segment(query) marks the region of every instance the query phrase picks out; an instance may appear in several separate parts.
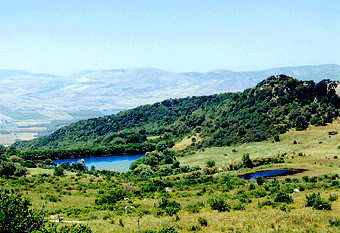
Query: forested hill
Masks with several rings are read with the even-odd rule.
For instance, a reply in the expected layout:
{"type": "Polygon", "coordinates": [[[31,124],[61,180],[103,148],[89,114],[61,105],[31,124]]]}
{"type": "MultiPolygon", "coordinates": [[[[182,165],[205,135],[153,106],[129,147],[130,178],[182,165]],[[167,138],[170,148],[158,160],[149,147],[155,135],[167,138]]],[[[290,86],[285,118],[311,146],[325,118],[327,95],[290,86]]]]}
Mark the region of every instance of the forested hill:
{"type": "Polygon", "coordinates": [[[151,105],[145,105],[114,115],[81,121],[62,128],[51,134],[31,141],[18,142],[14,145],[25,150],[72,150],[82,148],[102,148],[106,148],[106,154],[112,154],[118,151],[126,152],[127,146],[132,153],[134,149],[139,144],[138,151],[145,151],[154,149],[156,145],[162,143],[167,146],[172,146],[174,141],[184,136],[199,133],[203,140],[193,146],[197,148],[209,146],[222,146],[252,141],[260,141],[284,132],[288,129],[294,127],[299,130],[305,129],[309,124],[324,125],[339,114],[340,101],[337,93],[338,83],[325,80],[318,83],[311,81],[300,81],[284,75],[270,77],[259,83],[256,87],[248,89],[241,93],[228,93],[209,96],[192,97],[177,99],[170,99],[151,105]],[[162,136],[158,139],[148,140],[147,136],[162,136]]]}

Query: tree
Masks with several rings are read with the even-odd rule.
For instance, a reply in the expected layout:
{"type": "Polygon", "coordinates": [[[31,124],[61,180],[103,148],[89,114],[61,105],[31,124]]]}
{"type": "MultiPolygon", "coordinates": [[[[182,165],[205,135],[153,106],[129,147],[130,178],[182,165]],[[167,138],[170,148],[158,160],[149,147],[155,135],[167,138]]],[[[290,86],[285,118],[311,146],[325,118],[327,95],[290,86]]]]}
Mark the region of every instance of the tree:
{"type": "Polygon", "coordinates": [[[54,176],[63,176],[64,174],[64,168],[63,168],[59,166],[60,167],[56,167],[54,172],[54,176]]]}
{"type": "Polygon", "coordinates": [[[214,167],[215,165],[215,161],[211,159],[212,160],[208,160],[206,163],[206,167],[214,167]]]}
{"type": "Polygon", "coordinates": [[[27,169],[23,167],[17,166],[12,162],[3,161],[1,162],[0,163],[0,176],[5,176],[5,178],[8,178],[10,176],[23,176],[27,174],[27,169]]]}
{"type": "Polygon", "coordinates": [[[27,232],[33,232],[42,229],[45,222],[42,216],[36,214],[33,210],[29,208],[31,204],[28,199],[24,198],[19,195],[15,194],[13,190],[10,191],[6,190],[0,190],[0,232],[22,233],[27,232]]]}
{"type": "Polygon", "coordinates": [[[12,175],[14,175],[15,171],[16,171],[16,167],[14,163],[12,162],[2,161],[4,162],[0,163],[0,176],[5,176],[7,178],[12,175]]]}
{"type": "Polygon", "coordinates": [[[249,153],[245,154],[244,154],[242,158],[242,161],[245,167],[252,168],[253,166],[253,164],[250,158],[250,157],[249,153]]]}

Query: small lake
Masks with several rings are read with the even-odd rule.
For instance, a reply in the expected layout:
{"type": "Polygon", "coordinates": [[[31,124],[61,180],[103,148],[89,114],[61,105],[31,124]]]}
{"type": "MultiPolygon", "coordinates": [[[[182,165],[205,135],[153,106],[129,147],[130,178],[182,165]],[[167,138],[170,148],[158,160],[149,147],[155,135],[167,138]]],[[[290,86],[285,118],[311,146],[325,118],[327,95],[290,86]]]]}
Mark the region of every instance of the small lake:
{"type": "Polygon", "coordinates": [[[89,169],[93,166],[98,170],[105,170],[118,171],[122,172],[128,170],[132,162],[133,162],[139,158],[144,157],[144,155],[128,155],[124,156],[115,156],[99,157],[81,158],[73,159],[57,160],[53,161],[58,165],[64,162],[75,163],[82,159],[84,160],[85,164],[88,168],[89,169]]]}
{"type": "Polygon", "coordinates": [[[257,178],[258,177],[268,178],[269,177],[283,176],[296,174],[297,173],[301,173],[307,170],[304,169],[274,169],[270,170],[264,170],[253,172],[242,174],[236,176],[242,179],[246,179],[253,180],[257,178]]]}

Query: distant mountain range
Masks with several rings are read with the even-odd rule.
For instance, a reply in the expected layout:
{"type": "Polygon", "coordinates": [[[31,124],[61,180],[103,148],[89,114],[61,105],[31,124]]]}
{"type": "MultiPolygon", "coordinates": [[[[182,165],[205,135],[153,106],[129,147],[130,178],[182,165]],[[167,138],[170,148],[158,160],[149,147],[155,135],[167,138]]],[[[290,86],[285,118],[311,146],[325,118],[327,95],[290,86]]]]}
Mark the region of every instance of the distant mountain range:
{"type": "MultiPolygon", "coordinates": [[[[340,66],[333,64],[328,65],[275,68],[261,71],[235,72],[228,70],[219,70],[208,72],[199,72],[177,73],[151,68],[142,68],[94,71],[85,71],[69,76],[62,77],[51,74],[34,74],[20,70],[0,70],[0,105],[4,109],[14,109],[19,112],[19,108],[39,113],[41,118],[58,118],[64,119],[60,114],[65,117],[65,111],[84,110],[103,111],[109,109],[127,109],[146,104],[151,104],[165,99],[207,95],[218,93],[242,91],[255,85],[269,76],[283,74],[302,80],[313,80],[318,82],[323,79],[340,80],[340,66]]],[[[1,112],[6,118],[6,111],[1,112]]]]}

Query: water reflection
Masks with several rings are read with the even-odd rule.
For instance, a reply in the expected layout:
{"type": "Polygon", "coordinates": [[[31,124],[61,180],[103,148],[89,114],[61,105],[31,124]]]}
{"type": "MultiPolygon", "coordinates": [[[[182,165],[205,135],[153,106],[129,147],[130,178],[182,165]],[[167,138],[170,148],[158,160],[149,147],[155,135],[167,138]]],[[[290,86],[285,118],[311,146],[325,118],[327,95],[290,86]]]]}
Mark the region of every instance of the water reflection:
{"type": "Polygon", "coordinates": [[[97,170],[105,170],[120,171],[120,172],[128,170],[132,162],[133,162],[139,158],[144,157],[144,155],[127,155],[125,156],[117,156],[97,157],[83,158],[71,159],[59,160],[53,161],[58,165],[64,162],[66,162],[72,163],[72,162],[76,163],[80,160],[83,159],[85,163],[89,170],[93,165],[97,170]]]}
{"type": "Polygon", "coordinates": [[[257,177],[261,177],[265,178],[270,177],[281,176],[292,175],[297,173],[301,173],[307,170],[303,169],[274,169],[272,170],[264,170],[253,172],[242,174],[236,176],[242,179],[246,179],[253,180],[257,178],[257,177]]]}

